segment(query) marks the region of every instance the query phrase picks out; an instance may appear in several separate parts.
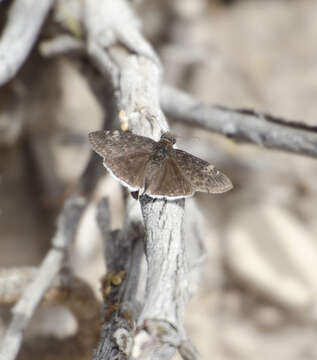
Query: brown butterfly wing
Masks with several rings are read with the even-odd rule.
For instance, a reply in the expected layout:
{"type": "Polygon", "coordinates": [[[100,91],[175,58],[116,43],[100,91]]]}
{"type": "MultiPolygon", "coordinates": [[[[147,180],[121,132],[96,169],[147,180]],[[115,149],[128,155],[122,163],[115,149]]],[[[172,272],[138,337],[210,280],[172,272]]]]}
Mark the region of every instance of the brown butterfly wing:
{"type": "Polygon", "coordinates": [[[194,191],[198,191],[212,193],[222,193],[234,188],[229,178],[212,165],[207,162],[192,155],[184,151],[180,150],[174,149],[172,155],[181,171],[183,175],[193,187],[194,191]]]}
{"type": "Polygon", "coordinates": [[[88,137],[93,150],[103,157],[104,161],[104,165],[111,174],[114,177],[127,187],[134,191],[143,188],[144,182],[144,174],[145,168],[149,160],[155,142],[148,138],[136,135],[130,132],[117,131],[98,131],[89,133],[88,137]]]}
{"type": "Polygon", "coordinates": [[[152,197],[174,199],[192,196],[195,192],[191,185],[183,175],[175,160],[171,158],[167,158],[154,172],[150,182],[145,192],[147,194],[152,197]]]}
{"type": "Polygon", "coordinates": [[[134,191],[142,189],[144,186],[145,169],[148,162],[150,158],[150,154],[142,152],[135,152],[137,153],[124,155],[107,161],[105,159],[103,163],[112,176],[119,181],[125,186],[129,188],[129,190],[134,191]]]}
{"type": "Polygon", "coordinates": [[[118,130],[112,131],[104,131],[100,131],[90,132],[88,135],[89,141],[94,151],[104,158],[106,160],[129,153],[134,153],[139,151],[144,152],[152,152],[153,147],[156,143],[155,141],[149,138],[133,134],[131,131],[122,131],[118,130]]]}

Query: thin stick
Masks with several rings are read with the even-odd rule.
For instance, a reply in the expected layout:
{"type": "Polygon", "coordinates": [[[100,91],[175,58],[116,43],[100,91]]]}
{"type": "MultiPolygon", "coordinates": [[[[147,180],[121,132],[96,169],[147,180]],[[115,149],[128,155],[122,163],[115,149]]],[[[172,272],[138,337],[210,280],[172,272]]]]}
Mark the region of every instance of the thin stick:
{"type": "Polygon", "coordinates": [[[0,42],[0,87],[14,77],[28,56],[34,44],[41,29],[43,23],[50,9],[54,2],[53,0],[15,0],[9,12],[8,20],[6,26],[3,31],[0,42]]]}
{"type": "Polygon", "coordinates": [[[238,142],[246,142],[256,144],[260,146],[313,157],[317,157],[317,127],[306,125],[302,123],[289,121],[251,110],[240,110],[204,104],[188,94],[174,88],[168,86],[164,86],[161,93],[161,102],[163,109],[167,115],[172,117],[177,120],[213,131],[226,136],[238,142]]]}
{"type": "Polygon", "coordinates": [[[33,281],[27,288],[23,296],[13,309],[13,317],[3,342],[0,354],[0,360],[15,360],[21,345],[23,337],[23,332],[26,328],[34,312],[41,300],[44,294],[51,284],[53,280],[63,266],[67,251],[74,239],[80,218],[85,206],[85,201],[81,198],[73,198],[67,201],[61,214],[58,221],[58,229],[52,241],[53,246],[44,259],[33,281]]]}

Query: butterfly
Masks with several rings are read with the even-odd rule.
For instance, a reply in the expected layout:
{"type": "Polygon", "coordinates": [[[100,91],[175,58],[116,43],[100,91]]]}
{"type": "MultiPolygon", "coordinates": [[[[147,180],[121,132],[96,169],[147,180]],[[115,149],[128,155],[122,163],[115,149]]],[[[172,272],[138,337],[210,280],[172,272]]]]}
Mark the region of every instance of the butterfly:
{"type": "Polygon", "coordinates": [[[173,200],[192,196],[195,192],[222,193],[234,188],[229,178],[212,165],[207,162],[184,151],[172,148],[176,142],[175,137],[169,132],[163,133],[159,141],[155,141],[147,137],[136,135],[129,131],[114,130],[116,131],[95,131],[89,133],[88,137],[93,150],[103,158],[103,164],[112,176],[132,192],[138,191],[153,198],[164,198],[169,200],[173,200]]]}

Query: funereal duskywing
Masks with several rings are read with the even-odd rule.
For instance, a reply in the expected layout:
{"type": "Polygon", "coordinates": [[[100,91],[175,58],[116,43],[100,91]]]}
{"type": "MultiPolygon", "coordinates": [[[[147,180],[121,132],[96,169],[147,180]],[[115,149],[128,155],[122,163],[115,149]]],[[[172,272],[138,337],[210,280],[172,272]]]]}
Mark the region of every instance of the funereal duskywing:
{"type": "Polygon", "coordinates": [[[167,132],[163,134],[158,142],[146,137],[136,135],[129,131],[97,131],[89,133],[89,140],[94,151],[104,158],[103,163],[112,176],[132,191],[139,191],[151,197],[156,198],[177,199],[191,196],[197,191],[212,193],[222,193],[232,189],[233,185],[227,176],[222,173],[211,164],[184,151],[172,148],[175,143],[175,138],[171,133],[167,132]]]}

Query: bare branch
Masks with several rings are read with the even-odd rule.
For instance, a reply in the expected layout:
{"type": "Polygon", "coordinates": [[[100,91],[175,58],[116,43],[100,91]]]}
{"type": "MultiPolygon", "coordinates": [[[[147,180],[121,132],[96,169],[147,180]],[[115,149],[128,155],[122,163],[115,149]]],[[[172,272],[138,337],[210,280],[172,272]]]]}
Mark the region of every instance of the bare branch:
{"type": "Polygon", "coordinates": [[[64,34],[50,40],[44,41],[40,43],[39,49],[41,53],[44,57],[51,57],[56,56],[62,54],[71,53],[75,53],[77,52],[82,53],[84,49],[83,48],[83,43],[79,40],[70,35],[64,34]]]}
{"type": "MultiPolygon", "coordinates": [[[[182,230],[184,211],[184,201],[180,200],[171,202],[144,198],[140,201],[146,230],[145,244],[147,264],[146,289],[142,290],[143,296],[138,298],[144,307],[140,314],[132,305],[131,317],[133,321],[131,325],[120,323],[127,304],[136,304],[137,293],[146,268],[133,265],[137,257],[142,257],[142,235],[138,235],[134,248],[127,252],[129,261],[125,266],[128,276],[125,280],[125,291],[118,297],[119,309],[115,312],[116,322],[104,324],[102,335],[95,358],[99,360],[109,358],[109,354],[114,354],[113,338],[118,339],[113,335],[124,328],[125,343],[129,343],[128,339],[133,338],[135,345],[131,352],[135,358],[142,358],[145,353],[158,359],[167,359],[172,357],[178,347],[187,340],[183,324],[185,307],[189,298],[188,275],[188,259],[186,255],[182,230]],[[143,332],[147,333],[147,343],[140,347],[144,352],[137,354],[137,344],[143,343],[143,332]],[[135,322],[137,326],[137,332],[131,327],[135,322]],[[159,331],[163,326],[165,330],[164,335],[159,331]],[[167,287],[171,291],[165,291],[167,287]],[[150,322],[153,326],[149,327],[150,322]]],[[[140,35],[135,18],[127,2],[123,0],[98,2],[86,0],[86,22],[88,56],[103,74],[108,74],[117,93],[117,108],[124,111],[123,119],[127,119],[129,128],[135,133],[152,137],[157,139],[169,127],[161,110],[159,99],[161,76],[161,68],[154,52],[150,46],[140,35]],[[134,47],[127,39],[137,39],[134,47]]],[[[128,198],[127,221],[124,232],[117,236],[131,241],[133,224],[142,224],[137,202],[128,198]]],[[[120,349],[119,356],[123,359],[129,355],[129,350],[120,349]]],[[[120,251],[121,257],[125,257],[124,252],[120,251]]],[[[118,341],[116,348],[120,347],[118,341]]]]}
{"type": "MultiPolygon", "coordinates": [[[[155,54],[148,43],[142,38],[137,27],[137,22],[126,1],[120,0],[114,2],[109,0],[104,2],[94,1],[86,1],[86,16],[85,21],[88,43],[88,54],[102,73],[108,73],[118,94],[117,98],[118,108],[124,110],[129,127],[135,133],[149,136],[158,139],[161,133],[168,128],[165,118],[160,108],[159,99],[161,72],[161,68],[155,54]],[[131,47],[131,41],[125,41],[132,38],[137,39],[136,46],[131,47]]],[[[186,337],[183,323],[184,309],[189,297],[187,283],[187,259],[185,255],[182,231],[182,227],[184,211],[184,201],[167,202],[148,198],[142,200],[141,204],[146,231],[145,247],[148,267],[146,292],[143,301],[144,308],[141,314],[132,313],[132,319],[137,322],[139,331],[135,334],[134,341],[136,345],[141,335],[140,329],[147,329],[146,324],[153,320],[157,329],[163,326],[166,330],[164,338],[158,338],[160,331],[148,333],[151,340],[148,344],[147,350],[158,358],[168,359],[174,354],[176,349],[186,337]],[[159,341],[160,346],[150,347],[153,342],[159,341]],[[171,291],[165,291],[166,286],[171,291]]],[[[114,351],[111,347],[111,335],[118,331],[118,323],[110,329],[106,323],[95,359],[104,359],[109,358],[109,351],[114,351]]],[[[124,336],[126,340],[134,335],[132,329],[121,323],[120,329],[124,328],[129,333],[124,336]]],[[[138,204],[133,200],[129,200],[129,211],[133,212],[138,204]]],[[[124,237],[129,238],[131,227],[127,224],[124,237]]],[[[133,273],[137,269],[127,267],[128,274],[133,273]]],[[[130,293],[132,302],[135,295],[136,289],[130,293]]],[[[123,359],[127,354],[121,349],[120,355],[123,359]]],[[[134,221],[141,222],[140,212],[134,221]]],[[[125,285],[130,286],[131,282],[128,278],[125,285]]],[[[118,314],[124,312],[121,305],[118,314]]],[[[122,300],[127,302],[126,293],[122,300]]],[[[129,251],[129,257],[133,256],[133,252],[129,251]]],[[[117,319],[122,318],[117,314],[117,319]]]]}
{"type": "Polygon", "coordinates": [[[141,35],[138,28],[138,22],[126,1],[120,0],[115,2],[108,0],[102,2],[92,1],[85,1],[85,23],[87,34],[87,46],[88,54],[101,72],[110,76],[117,93],[118,108],[124,110],[129,120],[129,126],[135,133],[152,136],[158,139],[162,129],[167,129],[167,123],[159,105],[159,93],[161,69],[154,51],[141,35]],[[132,50],[130,40],[126,44],[123,39],[128,38],[138,39],[132,50]],[[135,51],[132,53],[128,50],[135,51]]]}
{"type": "Polygon", "coordinates": [[[86,202],[81,198],[74,198],[67,201],[58,221],[58,229],[52,241],[53,246],[44,259],[33,282],[27,288],[23,296],[13,309],[13,318],[5,336],[0,354],[0,360],[11,360],[15,359],[21,345],[23,337],[23,331],[27,326],[35,310],[43,296],[55,277],[62,268],[68,249],[72,243],[76,233],[77,227],[86,202]]]}
{"type": "Polygon", "coordinates": [[[91,287],[83,280],[78,278],[72,277],[65,287],[62,281],[61,283],[49,289],[45,294],[44,298],[45,302],[64,305],[73,313],[78,323],[78,329],[74,340],[81,344],[81,349],[86,348],[87,352],[91,352],[94,345],[95,345],[99,335],[100,329],[100,305],[91,287]]]}
{"type": "Polygon", "coordinates": [[[24,290],[26,286],[34,277],[36,273],[36,267],[22,267],[18,268],[2,269],[0,271],[0,304],[11,304],[17,301],[21,296],[21,294],[24,290]]]}
{"type": "MultiPolygon", "coordinates": [[[[216,132],[238,142],[246,142],[255,144],[264,147],[270,148],[312,157],[317,157],[317,127],[285,119],[248,109],[232,109],[216,105],[203,104],[190,95],[180,90],[167,86],[163,86],[161,93],[161,104],[166,114],[176,120],[204,128],[211,131],[216,132]]],[[[75,39],[60,37],[50,43],[44,44],[45,48],[44,55],[51,56],[58,54],[70,52],[83,51],[83,46],[75,39]]],[[[90,48],[90,55],[95,61],[101,71],[108,69],[107,73],[118,77],[117,68],[109,68],[113,65],[108,56],[99,48],[90,48]]],[[[118,83],[118,78],[113,82],[118,83]]]]}
{"type": "MultiPolygon", "coordinates": [[[[20,357],[26,360],[36,357],[45,357],[47,351],[54,353],[54,358],[59,359],[69,359],[70,354],[75,358],[89,358],[96,343],[100,332],[100,305],[92,289],[85,281],[71,276],[70,281],[64,281],[65,276],[58,276],[53,283],[53,286],[48,289],[43,297],[43,303],[48,304],[58,304],[66,306],[74,315],[78,324],[78,329],[75,335],[62,339],[43,336],[37,336],[30,339],[25,343],[21,347],[20,357]]],[[[20,298],[27,287],[33,281],[37,274],[37,269],[34,267],[22,267],[20,268],[4,269],[0,270],[0,303],[5,304],[11,304],[15,302],[20,298]]]]}
{"type": "Polygon", "coordinates": [[[161,93],[161,103],[166,114],[178,120],[216,132],[226,136],[236,141],[253,143],[263,147],[271,148],[312,157],[317,157],[317,127],[306,125],[301,123],[288,121],[265,114],[250,110],[236,110],[223,107],[204,104],[184,92],[168,86],[164,86],[161,93]]]}
{"type": "MultiPolygon", "coordinates": [[[[107,250],[106,255],[108,273],[105,279],[106,288],[105,309],[106,324],[103,326],[102,335],[93,359],[103,359],[115,356],[125,359],[132,352],[136,357],[144,356],[140,353],[136,356],[138,345],[144,350],[144,344],[148,351],[159,358],[170,358],[178,347],[185,358],[185,352],[195,354],[195,351],[182,351],[181,349],[194,349],[186,337],[183,322],[185,306],[194,287],[186,286],[198,280],[189,279],[198,267],[197,257],[201,257],[201,236],[197,241],[197,245],[187,258],[183,241],[190,234],[196,234],[196,229],[188,229],[186,236],[182,234],[184,207],[184,201],[167,202],[160,200],[145,199],[141,203],[147,231],[146,243],[148,266],[147,275],[143,247],[142,216],[136,201],[128,199],[127,218],[124,231],[110,234],[105,201],[100,206],[98,220],[104,236],[107,250]],[[111,286],[112,276],[122,275],[122,271],[126,272],[123,289],[111,286]],[[197,268],[194,271],[189,271],[188,261],[197,268]],[[147,342],[143,343],[142,332],[147,332],[147,342]],[[100,215],[103,206],[106,218],[102,221],[100,215]],[[159,330],[163,326],[166,330],[162,338],[159,330]],[[143,286],[145,275],[147,279],[147,289],[143,286]],[[128,345],[134,342],[135,346],[131,351],[128,345]],[[165,269],[164,276],[160,276],[161,269],[165,269]],[[166,292],[165,287],[169,287],[172,291],[166,292]],[[168,249],[165,244],[173,244],[168,249]],[[178,274],[175,282],[175,270],[178,274]],[[140,305],[144,305],[142,313],[140,305]]],[[[111,84],[113,91],[110,97],[114,105],[110,104],[109,95],[99,91],[98,95],[112,121],[117,121],[120,109],[120,121],[128,121],[129,129],[137,133],[156,138],[169,127],[159,105],[159,94],[161,75],[161,67],[153,50],[139,33],[138,23],[125,0],[113,1],[86,1],[85,6],[85,23],[87,44],[82,47],[78,42],[63,38],[51,41],[42,48],[46,56],[85,49],[91,61],[103,76],[97,81],[111,84]],[[139,40],[133,45],[128,41],[131,37],[139,40]]],[[[110,119],[107,115],[107,127],[110,119]]]]}
{"type": "Polygon", "coordinates": [[[179,322],[178,317],[183,318],[184,314],[184,306],[187,302],[188,293],[183,290],[188,288],[187,280],[184,274],[188,272],[188,264],[184,261],[185,257],[185,252],[183,240],[183,234],[176,232],[181,231],[182,225],[184,206],[184,200],[180,200],[179,202],[171,203],[173,207],[171,213],[166,213],[165,208],[169,203],[164,201],[163,208],[161,203],[149,201],[149,197],[142,197],[141,200],[143,216],[145,221],[146,231],[148,236],[145,248],[148,265],[147,300],[142,315],[144,317],[139,320],[141,322],[148,318],[163,319],[176,326],[179,322]],[[157,244],[155,234],[152,230],[155,224],[155,231],[164,239],[163,244],[157,244]],[[162,210],[158,219],[153,218],[151,214],[157,212],[156,208],[162,210]],[[159,286],[165,284],[173,285],[164,289],[159,286]],[[162,297],[162,291],[166,292],[162,297]],[[164,260],[168,258],[168,263],[164,260]],[[176,298],[181,301],[175,301],[176,298]],[[171,294],[166,295],[169,291],[171,294]]]}
{"type": "Polygon", "coordinates": [[[117,231],[110,233],[110,213],[107,198],[100,201],[97,210],[97,221],[103,235],[106,250],[107,274],[103,280],[103,293],[105,302],[104,311],[105,324],[103,325],[101,338],[93,357],[94,360],[101,359],[127,359],[132,342],[133,318],[123,307],[123,295],[124,291],[121,286],[129,272],[129,259],[133,242],[121,232],[117,231]]]}
{"type": "Polygon", "coordinates": [[[10,10],[7,23],[2,35],[0,42],[0,86],[4,84],[12,78],[18,71],[26,59],[36,40],[39,32],[47,14],[54,2],[53,0],[43,0],[39,1],[35,0],[15,0],[10,10]]]}
{"type": "MultiPolygon", "coordinates": [[[[185,337],[183,324],[184,308],[188,298],[186,283],[187,261],[184,252],[184,247],[182,233],[182,225],[184,210],[184,201],[166,202],[160,199],[155,202],[149,198],[141,203],[146,230],[146,254],[148,262],[147,289],[144,301],[144,308],[138,320],[138,325],[141,330],[147,319],[160,319],[159,327],[164,323],[171,334],[176,332],[180,340],[185,337]],[[170,293],[163,290],[166,286],[171,289],[170,293]],[[175,269],[179,276],[175,278],[175,269]]],[[[109,48],[109,58],[120,73],[120,80],[119,84],[120,100],[119,108],[124,109],[129,120],[129,126],[134,132],[158,138],[161,132],[167,129],[166,121],[159,106],[160,68],[152,56],[144,56],[149,45],[140,50],[145,40],[138,45],[137,54],[131,54],[118,47],[109,48]]],[[[102,50],[111,40],[105,41],[100,48],[101,39],[98,34],[113,34],[120,27],[120,42],[129,37],[128,33],[138,31],[132,26],[135,21],[131,21],[131,12],[125,1],[105,1],[87,11],[87,15],[95,13],[104,18],[111,19],[114,28],[100,29],[101,23],[94,24],[95,18],[91,15],[86,20],[89,41],[102,50]],[[121,35],[126,32],[125,36],[121,35]]],[[[173,355],[176,347],[167,341],[161,350],[165,359],[173,355]]],[[[87,2],[86,6],[92,6],[93,2],[87,2]]],[[[105,70],[109,71],[109,66],[105,66],[105,70]]],[[[97,358],[105,359],[104,355],[97,358]]],[[[124,44],[130,49],[129,44],[124,44]]],[[[177,340],[177,346],[181,341],[177,340]]]]}

